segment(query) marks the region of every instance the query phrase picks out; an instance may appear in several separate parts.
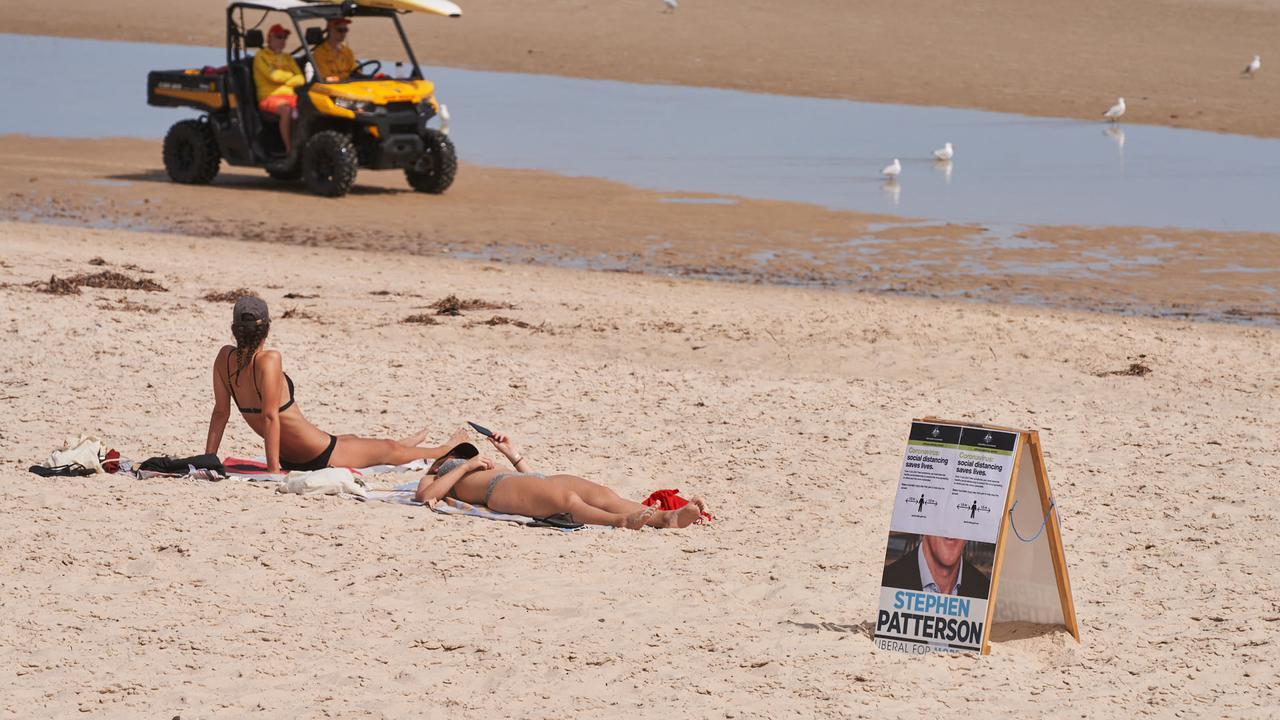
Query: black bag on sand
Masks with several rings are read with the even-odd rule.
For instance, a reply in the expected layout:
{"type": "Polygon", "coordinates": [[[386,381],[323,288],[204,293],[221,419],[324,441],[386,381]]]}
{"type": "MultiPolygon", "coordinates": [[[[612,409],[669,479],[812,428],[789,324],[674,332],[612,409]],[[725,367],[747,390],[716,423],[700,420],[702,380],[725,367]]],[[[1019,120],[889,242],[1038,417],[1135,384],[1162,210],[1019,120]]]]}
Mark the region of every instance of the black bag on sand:
{"type": "Polygon", "coordinates": [[[189,467],[214,471],[221,475],[225,475],[223,464],[215,454],[203,454],[195,456],[180,458],[165,456],[153,457],[146,460],[139,466],[138,470],[180,475],[186,475],[189,467]]]}

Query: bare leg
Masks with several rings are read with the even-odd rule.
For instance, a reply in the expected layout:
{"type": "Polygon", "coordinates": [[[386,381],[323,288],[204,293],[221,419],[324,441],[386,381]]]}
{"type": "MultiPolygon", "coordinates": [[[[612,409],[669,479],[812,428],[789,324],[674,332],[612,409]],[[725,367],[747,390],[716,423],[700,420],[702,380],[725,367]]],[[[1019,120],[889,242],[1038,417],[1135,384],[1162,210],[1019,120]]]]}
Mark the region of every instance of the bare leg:
{"type": "Polygon", "coordinates": [[[622,498],[612,489],[577,476],[564,474],[559,474],[548,477],[549,481],[577,494],[587,503],[601,509],[615,513],[630,514],[641,510],[646,507],[640,503],[622,498]]]}
{"type": "Polygon", "coordinates": [[[568,511],[574,520],[588,524],[607,525],[635,530],[639,530],[647,524],[657,512],[654,508],[647,508],[641,505],[641,510],[630,514],[612,513],[601,509],[587,503],[575,493],[569,493],[568,504],[568,511]]]}
{"type": "Polygon", "coordinates": [[[285,105],[281,105],[278,112],[280,117],[279,126],[285,149],[286,155],[291,153],[291,119],[292,109],[285,105]]]}
{"type": "MultiPolygon", "coordinates": [[[[577,495],[586,503],[608,513],[631,515],[646,510],[646,506],[640,503],[622,498],[612,489],[573,475],[554,475],[547,479],[577,495]]],[[[653,512],[646,522],[648,526],[659,528],[684,528],[696,522],[700,517],[705,505],[701,498],[694,498],[689,504],[677,510],[653,512]]]]}
{"type": "Polygon", "coordinates": [[[424,448],[409,447],[393,440],[364,438],[352,435],[338,436],[338,441],[330,458],[330,467],[365,467],[382,464],[398,465],[408,463],[418,459],[427,460],[438,458],[450,449],[453,445],[424,448]]]}
{"type": "MultiPolygon", "coordinates": [[[[418,432],[397,441],[401,444],[410,447],[416,447],[421,445],[430,434],[430,428],[424,428],[418,432]]],[[[446,443],[450,448],[465,441],[469,438],[469,434],[465,428],[459,427],[454,432],[446,443]]]]}
{"type": "Polygon", "coordinates": [[[657,512],[653,509],[637,505],[640,509],[633,512],[611,512],[588,503],[582,497],[560,485],[540,478],[525,476],[509,477],[497,485],[487,504],[494,511],[541,517],[568,512],[577,522],[635,529],[643,527],[657,512]]]}

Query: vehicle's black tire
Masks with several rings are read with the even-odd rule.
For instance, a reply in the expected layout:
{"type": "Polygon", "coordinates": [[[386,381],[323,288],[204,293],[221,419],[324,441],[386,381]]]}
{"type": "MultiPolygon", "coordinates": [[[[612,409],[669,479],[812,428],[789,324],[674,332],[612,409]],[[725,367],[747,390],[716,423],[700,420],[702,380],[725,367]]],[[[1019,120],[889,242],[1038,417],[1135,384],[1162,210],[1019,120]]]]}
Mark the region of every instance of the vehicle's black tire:
{"type": "Polygon", "coordinates": [[[219,149],[210,124],[199,120],[183,120],[173,125],[165,136],[163,147],[163,160],[167,174],[175,182],[186,184],[209,184],[219,172],[221,158],[219,149]]]}
{"type": "Polygon", "coordinates": [[[455,178],[457,170],[457,159],[454,145],[447,135],[435,129],[426,129],[423,134],[425,149],[414,165],[405,170],[406,179],[412,188],[419,192],[438,194],[442,193],[450,187],[455,178]]]}
{"type": "Polygon", "coordinates": [[[326,197],[340,197],[348,193],[354,183],[358,168],[357,152],[349,136],[337,131],[322,131],[312,136],[303,148],[301,157],[302,179],[311,192],[326,197]]]}
{"type": "Polygon", "coordinates": [[[302,176],[302,170],[300,164],[296,163],[290,168],[285,170],[275,169],[268,167],[265,171],[272,179],[283,182],[294,182],[299,180],[302,176]]]}

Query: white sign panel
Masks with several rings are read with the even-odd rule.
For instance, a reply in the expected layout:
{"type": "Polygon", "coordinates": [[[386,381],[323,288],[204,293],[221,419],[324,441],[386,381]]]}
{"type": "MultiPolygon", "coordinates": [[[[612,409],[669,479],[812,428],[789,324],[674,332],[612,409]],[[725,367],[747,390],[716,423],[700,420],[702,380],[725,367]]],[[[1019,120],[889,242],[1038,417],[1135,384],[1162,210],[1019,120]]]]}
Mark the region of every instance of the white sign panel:
{"type": "Polygon", "coordinates": [[[913,422],[900,474],[882,578],[882,586],[875,636],[880,648],[919,654],[937,651],[980,651],[984,639],[992,564],[1019,439],[1018,433],[952,424],[913,422]]]}

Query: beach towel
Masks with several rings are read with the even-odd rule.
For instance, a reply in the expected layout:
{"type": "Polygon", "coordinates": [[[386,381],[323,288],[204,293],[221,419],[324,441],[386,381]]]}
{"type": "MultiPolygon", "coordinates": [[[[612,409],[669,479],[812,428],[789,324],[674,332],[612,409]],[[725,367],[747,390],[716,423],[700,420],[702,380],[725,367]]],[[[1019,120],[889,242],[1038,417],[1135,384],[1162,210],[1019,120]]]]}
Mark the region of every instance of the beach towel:
{"type": "MultiPolygon", "coordinates": [[[[266,472],[265,456],[257,456],[250,458],[229,457],[222,461],[227,476],[232,479],[265,482],[271,481],[280,482],[286,478],[286,473],[274,474],[266,472]]],[[[428,467],[428,463],[422,460],[415,460],[403,465],[378,465],[361,468],[349,468],[355,477],[359,477],[383,474],[416,471],[425,471],[428,467]]]]}

